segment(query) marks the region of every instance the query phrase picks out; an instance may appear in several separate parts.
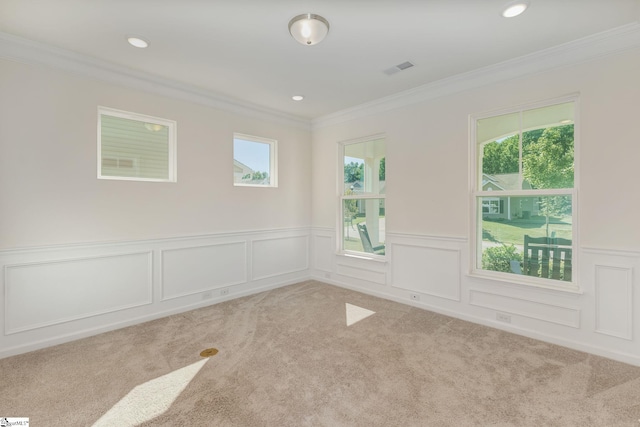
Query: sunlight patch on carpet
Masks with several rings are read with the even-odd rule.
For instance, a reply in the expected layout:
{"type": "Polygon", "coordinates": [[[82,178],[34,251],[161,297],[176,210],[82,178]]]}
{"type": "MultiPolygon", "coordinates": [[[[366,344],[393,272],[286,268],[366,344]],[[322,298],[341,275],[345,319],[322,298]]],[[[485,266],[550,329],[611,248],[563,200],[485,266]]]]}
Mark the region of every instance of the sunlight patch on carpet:
{"type": "Polygon", "coordinates": [[[166,411],[209,359],[204,359],[198,362],[149,381],[134,388],[95,423],[92,427],[134,426],[148,421],[160,415],[166,411]]]}
{"type": "Polygon", "coordinates": [[[367,309],[350,304],[346,302],[346,323],[348,327],[376,313],[375,312],[367,309]]]}

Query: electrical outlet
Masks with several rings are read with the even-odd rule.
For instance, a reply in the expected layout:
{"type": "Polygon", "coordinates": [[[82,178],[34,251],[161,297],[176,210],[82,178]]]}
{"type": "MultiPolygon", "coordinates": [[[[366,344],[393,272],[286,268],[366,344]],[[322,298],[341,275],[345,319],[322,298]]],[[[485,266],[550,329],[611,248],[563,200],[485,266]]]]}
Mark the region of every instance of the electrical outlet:
{"type": "Polygon", "coordinates": [[[220,294],[221,296],[225,296],[229,294],[229,289],[227,288],[225,288],[220,290],[220,294]]]}
{"type": "Polygon", "coordinates": [[[410,294],[410,299],[415,301],[419,301],[420,299],[420,295],[416,294],[410,294]]]}
{"type": "Polygon", "coordinates": [[[506,314],[500,313],[496,313],[496,320],[506,323],[511,323],[511,316],[506,314]]]}
{"type": "Polygon", "coordinates": [[[202,298],[203,300],[210,299],[212,298],[212,294],[209,290],[208,292],[206,292],[202,294],[202,298]]]}

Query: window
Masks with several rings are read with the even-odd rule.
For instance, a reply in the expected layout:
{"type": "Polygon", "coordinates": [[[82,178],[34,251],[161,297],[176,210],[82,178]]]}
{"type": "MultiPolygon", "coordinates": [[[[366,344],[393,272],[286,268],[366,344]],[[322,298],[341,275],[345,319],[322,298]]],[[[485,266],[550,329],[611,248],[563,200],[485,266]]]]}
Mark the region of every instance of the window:
{"type": "Polygon", "coordinates": [[[385,216],[386,150],[385,141],[381,136],[363,140],[345,143],[341,144],[340,168],[343,172],[342,184],[340,189],[341,197],[340,210],[341,250],[345,253],[365,254],[369,256],[383,256],[385,252],[385,216]]]}
{"type": "Polygon", "coordinates": [[[277,141],[270,139],[234,133],[234,186],[277,187],[277,141]]]}
{"type": "Polygon", "coordinates": [[[102,107],[98,107],[98,179],[107,179],[170,182],[176,182],[176,122],[169,120],[102,107]]]}
{"type": "Polygon", "coordinates": [[[483,198],[482,210],[483,214],[502,214],[504,211],[504,201],[497,198],[483,198]]]}
{"type": "Polygon", "coordinates": [[[472,155],[475,159],[473,175],[474,234],[473,273],[481,275],[507,279],[525,283],[571,289],[577,288],[573,272],[575,268],[576,193],[574,168],[575,138],[574,122],[577,99],[567,98],[560,101],[486,117],[474,117],[472,121],[472,155]]]}

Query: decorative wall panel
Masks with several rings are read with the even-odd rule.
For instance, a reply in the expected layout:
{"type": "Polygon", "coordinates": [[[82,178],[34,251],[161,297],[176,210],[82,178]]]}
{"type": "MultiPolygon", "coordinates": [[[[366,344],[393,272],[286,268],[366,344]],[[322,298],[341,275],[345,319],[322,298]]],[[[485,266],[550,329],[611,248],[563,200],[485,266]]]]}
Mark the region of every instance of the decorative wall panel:
{"type": "Polygon", "coordinates": [[[152,252],[145,252],[30,263],[5,266],[5,330],[7,334],[15,333],[152,303],[152,252]]]}

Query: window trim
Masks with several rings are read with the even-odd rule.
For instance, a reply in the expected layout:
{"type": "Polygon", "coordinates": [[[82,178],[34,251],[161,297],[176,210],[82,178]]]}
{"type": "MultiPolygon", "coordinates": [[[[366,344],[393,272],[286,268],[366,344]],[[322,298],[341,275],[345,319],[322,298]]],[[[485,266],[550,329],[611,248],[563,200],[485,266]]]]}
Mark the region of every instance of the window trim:
{"type": "Polygon", "coordinates": [[[386,194],[377,194],[367,193],[348,195],[344,195],[344,162],[345,146],[373,141],[382,139],[385,143],[385,158],[386,156],[386,143],[387,139],[385,134],[382,133],[338,142],[337,158],[338,170],[337,188],[338,202],[336,229],[337,233],[336,251],[338,255],[370,260],[381,261],[385,261],[389,258],[387,249],[383,255],[373,253],[350,250],[344,248],[344,223],[343,206],[345,200],[377,200],[381,199],[385,201],[385,226],[386,224],[386,212],[387,208],[386,201],[386,194]]]}
{"type": "MultiPolygon", "coordinates": [[[[278,188],[278,164],[277,157],[278,159],[277,151],[278,141],[274,139],[250,135],[237,132],[233,132],[233,140],[235,144],[235,139],[239,139],[251,142],[269,144],[269,185],[264,185],[244,183],[236,183],[234,177],[233,181],[233,185],[237,187],[278,188]]],[[[235,148],[233,148],[232,153],[233,161],[235,161],[235,148]]]]}
{"type": "MultiPolygon", "coordinates": [[[[469,139],[470,147],[469,154],[470,173],[469,177],[470,217],[470,226],[469,276],[527,286],[579,294],[583,293],[579,280],[580,267],[578,224],[579,220],[578,209],[579,194],[580,110],[580,99],[578,93],[550,99],[482,113],[469,115],[469,139]],[[478,190],[478,184],[482,179],[482,172],[480,168],[480,160],[478,156],[477,131],[477,121],[484,119],[514,113],[519,113],[569,102],[574,103],[574,187],[569,189],[515,190],[497,191],[486,191],[478,190]],[[482,240],[482,227],[478,227],[483,215],[482,210],[478,205],[478,201],[483,197],[494,197],[498,195],[502,197],[532,197],[562,195],[570,195],[572,199],[572,278],[571,282],[486,270],[478,267],[482,254],[478,249],[478,245],[482,240]]],[[[522,165],[522,126],[520,126],[520,165],[522,165]]]]}
{"type": "Polygon", "coordinates": [[[105,180],[139,181],[146,182],[168,182],[173,183],[177,182],[177,122],[172,120],[106,107],[102,106],[98,106],[97,111],[97,178],[105,180]],[[102,175],[102,117],[103,115],[165,126],[168,128],[168,179],[145,178],[126,176],[102,175]]]}

